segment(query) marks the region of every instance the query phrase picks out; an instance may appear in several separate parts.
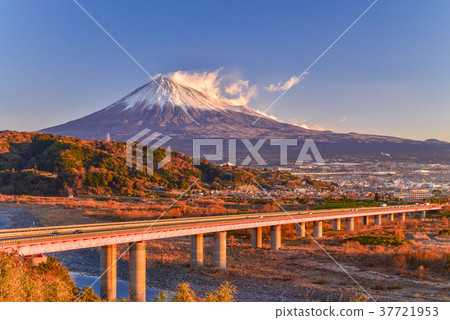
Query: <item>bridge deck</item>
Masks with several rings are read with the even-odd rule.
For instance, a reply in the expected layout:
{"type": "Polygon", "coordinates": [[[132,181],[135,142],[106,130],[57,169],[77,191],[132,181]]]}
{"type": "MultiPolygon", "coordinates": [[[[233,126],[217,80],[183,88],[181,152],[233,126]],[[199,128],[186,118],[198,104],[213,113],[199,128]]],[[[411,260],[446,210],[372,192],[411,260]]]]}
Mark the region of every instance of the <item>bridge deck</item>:
{"type": "Polygon", "coordinates": [[[310,213],[303,211],[289,212],[289,215],[283,212],[262,213],[170,219],[149,220],[126,222],[91,224],[35,228],[0,230],[0,251],[17,251],[23,255],[28,255],[71,250],[142,241],[217,232],[294,223],[307,222],[377,215],[384,214],[418,212],[442,209],[442,205],[425,206],[375,207],[361,208],[356,211],[348,209],[317,210],[310,213]]]}

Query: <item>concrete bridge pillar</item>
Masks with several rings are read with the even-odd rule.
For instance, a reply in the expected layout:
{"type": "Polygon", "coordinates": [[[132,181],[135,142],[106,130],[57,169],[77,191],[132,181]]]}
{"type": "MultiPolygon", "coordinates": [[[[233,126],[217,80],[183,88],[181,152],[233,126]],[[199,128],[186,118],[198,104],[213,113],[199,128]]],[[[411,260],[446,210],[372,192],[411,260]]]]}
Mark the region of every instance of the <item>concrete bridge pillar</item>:
{"type": "Polygon", "coordinates": [[[300,237],[305,237],[306,235],[306,224],[305,222],[301,222],[297,224],[296,225],[296,235],[300,237]]]}
{"type": "Polygon", "coordinates": [[[404,223],[406,219],[406,213],[400,213],[399,215],[399,219],[400,223],[404,223]]]}
{"type": "Polygon", "coordinates": [[[281,225],[277,225],[275,226],[271,226],[271,250],[277,250],[281,248],[281,225]]]}
{"type": "Polygon", "coordinates": [[[142,242],[137,242],[130,246],[129,255],[129,297],[131,301],[142,302],[146,302],[146,244],[143,240],[142,242]]]}
{"type": "Polygon", "coordinates": [[[192,235],[191,238],[191,255],[190,266],[193,267],[198,267],[203,265],[203,234],[198,234],[196,235],[192,235]]]}
{"type": "Polygon", "coordinates": [[[252,228],[251,232],[252,248],[261,248],[262,246],[262,227],[255,227],[257,228],[252,228]]]}
{"type": "Polygon", "coordinates": [[[100,282],[100,298],[104,300],[111,301],[116,301],[116,293],[117,273],[116,254],[117,256],[116,244],[101,247],[100,252],[100,273],[101,277],[100,282]]]}
{"type": "Polygon", "coordinates": [[[379,226],[380,225],[382,224],[381,219],[382,216],[380,215],[375,215],[375,222],[374,224],[379,226]]]}
{"type": "Polygon", "coordinates": [[[346,219],[346,230],[349,231],[354,231],[354,223],[355,219],[351,217],[346,219]]]}
{"type": "Polygon", "coordinates": [[[369,225],[370,221],[370,216],[363,216],[362,219],[362,224],[365,225],[369,225]]]}
{"type": "Polygon", "coordinates": [[[415,218],[415,213],[413,212],[409,212],[409,218],[415,218]]]}
{"type": "Polygon", "coordinates": [[[420,211],[420,219],[422,219],[426,218],[426,214],[427,212],[426,211],[422,211],[421,213],[420,211]]]}
{"type": "Polygon", "coordinates": [[[392,213],[388,214],[387,217],[388,221],[394,221],[394,214],[392,213]]]}
{"type": "Polygon", "coordinates": [[[314,224],[314,230],[313,234],[315,238],[322,238],[322,221],[315,221],[314,224]]]}
{"type": "Polygon", "coordinates": [[[333,219],[332,225],[332,229],[337,231],[341,230],[341,219],[333,219]]]}
{"type": "Polygon", "coordinates": [[[214,234],[214,252],[213,256],[214,260],[214,267],[218,268],[222,270],[226,269],[226,240],[227,232],[217,232],[215,233],[214,234]]]}

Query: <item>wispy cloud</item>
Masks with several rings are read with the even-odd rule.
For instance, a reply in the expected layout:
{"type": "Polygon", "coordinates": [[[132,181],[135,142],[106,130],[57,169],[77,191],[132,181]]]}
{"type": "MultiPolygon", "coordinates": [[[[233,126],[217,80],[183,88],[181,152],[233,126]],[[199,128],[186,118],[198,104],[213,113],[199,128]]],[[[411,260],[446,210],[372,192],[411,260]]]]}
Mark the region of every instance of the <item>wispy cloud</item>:
{"type": "Polygon", "coordinates": [[[257,110],[253,109],[253,111],[257,112],[259,114],[264,117],[279,121],[280,122],[282,122],[287,123],[287,122],[281,119],[276,117],[276,116],[272,114],[268,114],[263,111],[259,110],[257,110]]]}
{"type": "Polygon", "coordinates": [[[311,125],[306,124],[306,121],[304,120],[294,120],[296,119],[289,121],[288,123],[301,127],[305,129],[321,131],[327,131],[332,129],[326,128],[323,126],[315,124],[311,125]]]}
{"type": "MultiPolygon", "coordinates": [[[[303,75],[300,79],[298,76],[292,76],[290,79],[285,82],[284,83],[280,82],[276,84],[270,84],[270,86],[268,87],[263,88],[268,92],[285,91],[291,88],[292,86],[297,84],[305,78],[303,75]]],[[[305,73],[305,75],[307,74],[309,73],[305,73]]]]}
{"type": "Polygon", "coordinates": [[[330,130],[320,125],[315,125],[315,124],[310,126],[306,124],[303,124],[299,126],[306,129],[321,131],[325,131],[330,130]]]}
{"type": "Polygon", "coordinates": [[[348,116],[344,116],[341,120],[341,122],[346,122],[348,120],[348,116]]]}

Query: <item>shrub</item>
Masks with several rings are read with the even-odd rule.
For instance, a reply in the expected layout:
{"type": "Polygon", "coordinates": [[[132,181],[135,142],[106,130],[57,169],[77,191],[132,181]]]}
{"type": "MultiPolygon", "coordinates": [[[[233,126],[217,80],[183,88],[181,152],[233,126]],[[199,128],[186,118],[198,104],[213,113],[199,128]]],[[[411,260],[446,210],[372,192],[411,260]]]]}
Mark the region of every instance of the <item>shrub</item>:
{"type": "Polygon", "coordinates": [[[403,286],[400,284],[394,284],[390,285],[386,288],[389,290],[399,290],[403,289],[403,286]]]}
{"type": "Polygon", "coordinates": [[[330,283],[330,280],[326,279],[321,279],[314,281],[311,283],[321,285],[325,285],[330,283]]]}
{"type": "Polygon", "coordinates": [[[343,248],[345,253],[360,253],[364,251],[364,248],[359,242],[355,241],[348,241],[343,244],[343,248]]]}
{"type": "MultiPolygon", "coordinates": [[[[206,302],[234,302],[234,295],[237,291],[236,287],[228,282],[229,281],[224,281],[217,290],[207,293],[206,297],[206,302]]],[[[177,285],[177,290],[172,300],[174,302],[190,302],[205,301],[197,296],[191,288],[189,283],[184,282],[177,285]]],[[[161,291],[158,296],[154,298],[153,302],[159,302],[166,301],[166,295],[161,291]]]]}
{"type": "Polygon", "coordinates": [[[167,295],[162,291],[160,291],[158,295],[159,296],[157,296],[153,298],[153,302],[165,302],[167,299],[167,295]]]}
{"type": "Polygon", "coordinates": [[[83,286],[83,288],[79,293],[79,302],[100,302],[101,300],[94,292],[92,288],[93,287],[87,287],[83,286]]]}
{"type": "Polygon", "coordinates": [[[194,291],[190,288],[190,284],[185,282],[183,283],[178,284],[177,289],[174,296],[172,301],[175,302],[193,302],[198,301],[198,297],[195,295],[194,291]]]}
{"type": "Polygon", "coordinates": [[[450,254],[447,254],[446,259],[446,266],[447,270],[449,270],[450,272],[450,254]]]}
{"type": "Polygon", "coordinates": [[[399,274],[403,274],[406,272],[407,266],[407,261],[405,256],[403,255],[396,255],[398,256],[394,256],[394,265],[395,269],[399,274]]]}
{"type": "Polygon", "coordinates": [[[237,291],[236,287],[228,282],[229,281],[226,281],[221,284],[220,288],[213,292],[207,293],[207,297],[206,301],[209,302],[234,302],[234,295],[237,291]]]}
{"type": "Polygon", "coordinates": [[[416,271],[416,276],[418,277],[419,281],[422,281],[423,277],[428,273],[429,269],[424,267],[424,265],[423,267],[422,265],[418,267],[416,271]]]}
{"type": "Polygon", "coordinates": [[[377,281],[373,283],[372,288],[376,290],[384,290],[386,289],[385,284],[385,282],[383,281],[377,281]]]}
{"type": "Polygon", "coordinates": [[[359,244],[368,245],[401,245],[406,244],[409,242],[402,236],[397,234],[397,235],[386,236],[378,235],[365,235],[349,238],[345,240],[350,241],[355,241],[361,243],[359,244]]]}
{"type": "Polygon", "coordinates": [[[445,237],[450,237],[450,229],[446,228],[443,229],[438,232],[439,237],[440,236],[445,237]]]}
{"type": "Polygon", "coordinates": [[[363,294],[361,294],[361,295],[357,297],[350,300],[352,302],[366,302],[370,300],[370,299],[367,295],[363,294]]]}

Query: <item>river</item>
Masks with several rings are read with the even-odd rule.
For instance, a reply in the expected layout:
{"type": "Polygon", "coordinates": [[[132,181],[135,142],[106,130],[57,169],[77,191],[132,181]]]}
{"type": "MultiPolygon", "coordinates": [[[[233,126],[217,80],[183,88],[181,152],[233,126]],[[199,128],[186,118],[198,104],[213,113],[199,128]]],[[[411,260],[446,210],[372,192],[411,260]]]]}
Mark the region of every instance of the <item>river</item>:
{"type": "MultiPolygon", "coordinates": [[[[93,290],[94,290],[95,294],[100,295],[100,280],[96,281],[98,278],[95,276],[88,275],[76,272],[70,272],[73,281],[74,281],[78,288],[82,288],[84,286],[92,286],[93,290]],[[92,284],[95,280],[96,282],[92,284]]],[[[128,282],[117,278],[117,299],[121,299],[123,298],[128,299],[129,295],[129,286],[128,282]]],[[[146,292],[146,301],[152,301],[154,297],[159,294],[160,290],[151,287],[147,287],[146,292]]],[[[166,291],[165,294],[171,296],[166,291]]]]}
{"type": "Polygon", "coordinates": [[[5,226],[4,216],[0,214],[0,229],[5,229],[4,224],[5,226]]]}

